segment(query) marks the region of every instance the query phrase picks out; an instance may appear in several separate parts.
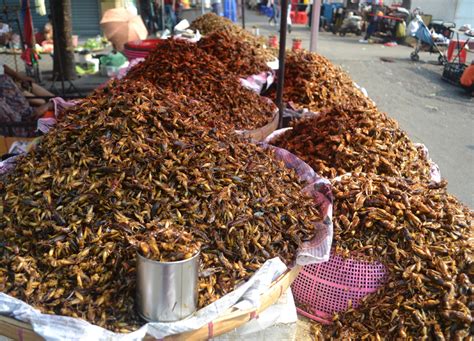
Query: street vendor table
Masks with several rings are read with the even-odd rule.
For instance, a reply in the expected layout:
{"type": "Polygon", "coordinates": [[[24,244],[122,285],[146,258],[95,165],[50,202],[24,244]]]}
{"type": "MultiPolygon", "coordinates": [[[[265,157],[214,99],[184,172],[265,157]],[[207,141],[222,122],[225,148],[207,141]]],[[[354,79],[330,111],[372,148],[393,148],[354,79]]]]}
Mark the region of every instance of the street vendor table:
{"type": "Polygon", "coordinates": [[[451,29],[456,35],[456,39],[452,39],[449,44],[448,48],[447,57],[449,62],[455,62],[458,58],[458,62],[465,65],[467,58],[467,50],[474,50],[474,43],[473,36],[467,34],[458,30],[451,29]],[[460,34],[464,33],[467,37],[467,39],[460,39],[460,34]]]}

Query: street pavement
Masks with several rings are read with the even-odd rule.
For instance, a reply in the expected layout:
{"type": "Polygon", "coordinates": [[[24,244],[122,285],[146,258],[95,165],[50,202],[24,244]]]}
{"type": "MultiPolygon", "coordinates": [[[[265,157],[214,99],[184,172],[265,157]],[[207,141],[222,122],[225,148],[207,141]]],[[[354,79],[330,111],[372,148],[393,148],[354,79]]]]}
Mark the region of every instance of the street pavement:
{"type": "MultiPolygon", "coordinates": [[[[366,89],[369,95],[377,104],[380,110],[384,111],[399,122],[401,128],[406,131],[414,142],[425,144],[429,150],[431,159],[439,165],[443,177],[447,179],[449,191],[472,209],[474,207],[474,99],[468,96],[460,89],[442,80],[441,76],[443,68],[437,64],[437,55],[426,53],[420,53],[420,62],[412,62],[409,57],[413,49],[405,46],[386,47],[380,44],[361,44],[358,37],[351,35],[340,37],[328,32],[321,32],[316,50],[347,71],[355,82],[366,89]]],[[[277,33],[276,27],[269,25],[267,17],[256,15],[256,12],[246,11],[246,28],[251,30],[253,26],[258,26],[261,35],[266,36],[277,33]]],[[[291,48],[291,40],[295,38],[301,39],[304,48],[309,48],[310,33],[309,28],[299,25],[294,25],[291,34],[288,35],[287,48],[291,48]]],[[[469,58],[473,60],[474,56],[472,52],[469,58]]]]}

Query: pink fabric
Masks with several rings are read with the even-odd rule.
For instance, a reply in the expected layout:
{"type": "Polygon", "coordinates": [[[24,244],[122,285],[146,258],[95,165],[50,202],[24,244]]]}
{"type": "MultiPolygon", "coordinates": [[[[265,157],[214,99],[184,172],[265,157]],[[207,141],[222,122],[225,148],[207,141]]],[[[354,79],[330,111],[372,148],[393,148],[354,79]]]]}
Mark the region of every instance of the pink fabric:
{"type": "Polygon", "coordinates": [[[56,97],[51,99],[54,105],[54,111],[55,115],[57,118],[61,116],[66,109],[71,107],[81,102],[79,100],[67,101],[66,101],[60,97],[56,97]]]}

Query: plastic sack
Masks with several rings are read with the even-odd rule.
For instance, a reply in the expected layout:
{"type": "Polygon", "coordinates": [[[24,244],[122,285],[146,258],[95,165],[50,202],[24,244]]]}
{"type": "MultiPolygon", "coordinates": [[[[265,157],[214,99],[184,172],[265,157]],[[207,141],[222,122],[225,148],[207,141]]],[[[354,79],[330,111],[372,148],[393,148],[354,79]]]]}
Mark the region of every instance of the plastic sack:
{"type": "Polygon", "coordinates": [[[272,85],[274,81],[274,76],[273,72],[263,72],[258,74],[250,76],[246,78],[240,78],[241,85],[249,89],[254,91],[259,94],[263,91],[268,89],[272,85]]]}
{"type": "Polygon", "coordinates": [[[407,28],[408,32],[410,36],[415,36],[421,25],[422,20],[420,16],[418,14],[409,24],[407,28]]]}
{"type": "Polygon", "coordinates": [[[14,169],[16,165],[16,161],[18,157],[19,156],[15,156],[5,159],[7,160],[0,161],[0,177],[4,176],[14,169]]]}
{"type": "MultiPolygon", "coordinates": [[[[125,340],[141,340],[146,334],[159,339],[167,336],[196,330],[206,325],[212,326],[212,321],[232,307],[239,309],[258,309],[261,294],[265,293],[274,281],[287,270],[286,265],[278,258],[273,258],[265,262],[262,266],[247,282],[243,283],[232,292],[200,310],[187,319],[170,323],[147,323],[138,330],[129,334],[114,333],[103,328],[91,324],[83,320],[70,317],[53,315],[43,314],[29,305],[4,293],[0,293],[0,315],[6,315],[31,324],[35,332],[48,340],[110,340],[111,338],[125,340]]],[[[322,219],[315,223],[315,237],[310,241],[303,243],[296,257],[296,264],[303,265],[320,263],[328,260],[333,236],[332,213],[332,189],[328,180],[320,177],[304,162],[286,150],[261,143],[262,147],[274,150],[276,158],[283,161],[286,166],[295,170],[300,178],[306,185],[302,191],[313,197],[322,219]]]]}
{"type": "Polygon", "coordinates": [[[102,65],[109,66],[119,67],[123,65],[124,63],[128,61],[127,59],[122,53],[118,52],[114,53],[112,52],[107,55],[100,57],[100,62],[102,65]]]}
{"type": "Polygon", "coordinates": [[[275,303],[259,314],[258,318],[253,319],[235,330],[214,338],[215,341],[263,340],[294,340],[296,335],[296,331],[298,316],[291,288],[288,288],[284,294],[275,303]]]}
{"type": "Polygon", "coordinates": [[[430,165],[430,173],[431,181],[435,182],[436,183],[440,183],[442,179],[441,174],[441,172],[439,166],[430,158],[428,149],[424,144],[418,143],[414,143],[415,147],[419,150],[426,159],[430,165]]]}

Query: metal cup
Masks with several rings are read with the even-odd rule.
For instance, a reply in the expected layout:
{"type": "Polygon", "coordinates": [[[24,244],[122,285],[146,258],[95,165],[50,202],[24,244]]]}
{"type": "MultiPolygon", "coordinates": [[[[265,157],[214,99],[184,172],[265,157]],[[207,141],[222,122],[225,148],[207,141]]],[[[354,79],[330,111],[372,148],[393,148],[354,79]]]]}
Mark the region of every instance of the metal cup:
{"type": "Polygon", "coordinates": [[[198,296],[198,278],[200,251],[194,257],[185,260],[174,262],[160,262],[151,260],[144,257],[137,253],[137,302],[138,312],[146,321],[161,322],[169,322],[181,320],[195,312],[197,308],[198,296]]]}

